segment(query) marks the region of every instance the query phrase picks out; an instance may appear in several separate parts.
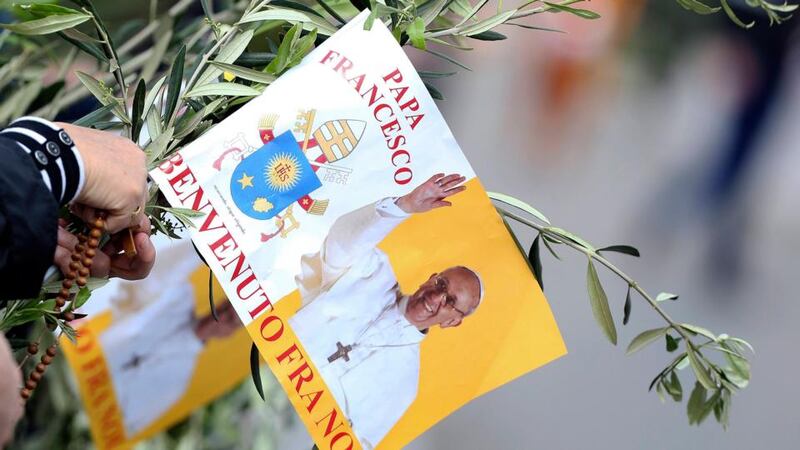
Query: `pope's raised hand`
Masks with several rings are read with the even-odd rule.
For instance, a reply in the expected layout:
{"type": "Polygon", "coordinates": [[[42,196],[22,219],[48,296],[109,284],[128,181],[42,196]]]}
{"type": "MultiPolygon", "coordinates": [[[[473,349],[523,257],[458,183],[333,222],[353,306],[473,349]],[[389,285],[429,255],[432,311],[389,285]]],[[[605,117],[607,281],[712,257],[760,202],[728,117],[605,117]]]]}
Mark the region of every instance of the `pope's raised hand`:
{"type": "Polygon", "coordinates": [[[447,175],[440,173],[433,176],[409,193],[397,199],[396,204],[404,211],[409,214],[425,212],[440,207],[451,206],[451,202],[445,199],[466,189],[462,184],[467,178],[459,174],[451,174],[447,175]]]}

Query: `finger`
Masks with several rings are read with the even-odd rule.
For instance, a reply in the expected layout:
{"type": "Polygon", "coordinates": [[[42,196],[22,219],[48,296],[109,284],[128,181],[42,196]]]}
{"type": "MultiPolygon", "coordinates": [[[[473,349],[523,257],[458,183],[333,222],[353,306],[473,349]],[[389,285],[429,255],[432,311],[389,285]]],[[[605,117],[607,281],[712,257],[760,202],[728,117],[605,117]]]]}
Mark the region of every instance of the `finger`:
{"type": "Polygon", "coordinates": [[[61,246],[57,246],[54,256],[54,262],[57,267],[61,270],[62,274],[66,274],[70,271],[69,266],[70,261],[71,263],[71,255],[72,251],[65,248],[61,246]]]}
{"type": "Polygon", "coordinates": [[[434,202],[433,201],[432,206],[433,208],[446,207],[452,206],[452,203],[448,201],[443,200],[439,200],[434,202]]]}
{"type": "Polygon", "coordinates": [[[444,189],[457,185],[464,181],[465,177],[457,174],[453,174],[445,177],[440,180],[438,184],[444,189]]]}
{"type": "Polygon", "coordinates": [[[96,211],[94,208],[81,204],[73,205],[72,210],[73,213],[87,223],[92,223],[96,218],[96,211]]]}
{"type": "Polygon", "coordinates": [[[111,257],[111,267],[110,272],[112,276],[118,277],[129,280],[137,280],[145,278],[150,272],[154,264],[156,256],[156,251],[148,235],[142,232],[137,232],[134,238],[137,251],[137,255],[131,258],[124,254],[115,255],[111,257]]]}
{"type": "Polygon", "coordinates": [[[460,185],[462,186],[457,186],[444,191],[444,198],[453,196],[465,190],[466,190],[466,186],[460,185]]]}
{"type": "Polygon", "coordinates": [[[96,253],[94,258],[92,264],[90,272],[93,277],[105,278],[109,276],[111,261],[109,254],[106,253],[106,247],[104,247],[102,251],[96,253]]]}
{"type": "Polygon", "coordinates": [[[150,236],[151,233],[151,222],[149,218],[146,214],[142,214],[138,224],[134,230],[135,231],[143,232],[150,236]]]}
{"type": "Polygon", "coordinates": [[[74,251],[75,246],[79,243],[77,237],[63,228],[59,227],[57,234],[57,243],[59,247],[64,247],[64,249],[70,252],[74,251]]]}
{"type": "Polygon", "coordinates": [[[65,219],[61,218],[59,218],[58,221],[58,226],[64,228],[68,225],[68,223],[65,219]]]}
{"type": "Polygon", "coordinates": [[[442,173],[437,173],[427,180],[426,183],[431,183],[435,184],[446,174],[442,173]]]}
{"type": "Polygon", "coordinates": [[[139,218],[131,212],[124,214],[109,214],[109,215],[106,221],[106,228],[108,232],[113,234],[118,232],[129,227],[133,224],[138,223],[139,218]]]}

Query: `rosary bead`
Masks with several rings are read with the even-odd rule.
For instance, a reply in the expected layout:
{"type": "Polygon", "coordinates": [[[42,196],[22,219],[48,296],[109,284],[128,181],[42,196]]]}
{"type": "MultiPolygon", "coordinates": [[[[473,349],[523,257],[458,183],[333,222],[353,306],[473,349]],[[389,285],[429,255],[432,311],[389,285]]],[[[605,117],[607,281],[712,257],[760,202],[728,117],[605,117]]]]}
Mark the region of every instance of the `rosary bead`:
{"type": "Polygon", "coordinates": [[[99,245],[99,240],[95,238],[93,238],[89,240],[87,244],[90,247],[88,248],[96,249],[99,245]]]}
{"type": "Polygon", "coordinates": [[[99,229],[95,228],[91,230],[90,235],[91,238],[98,239],[101,237],[102,233],[103,232],[99,229]]]}
{"type": "Polygon", "coordinates": [[[21,390],[21,396],[22,398],[27,400],[31,395],[31,391],[29,389],[25,388],[21,390]]]}
{"type": "Polygon", "coordinates": [[[92,258],[96,255],[96,251],[97,250],[89,248],[91,249],[87,249],[84,254],[88,257],[91,258],[92,258]]]}
{"type": "Polygon", "coordinates": [[[63,307],[65,305],[66,301],[64,298],[60,297],[59,296],[56,300],[56,306],[59,308],[63,307]]]}
{"type": "MultiPolygon", "coordinates": [[[[77,260],[70,262],[69,266],[70,270],[75,271],[77,271],[82,267],[80,263],[77,260]]],[[[78,259],[80,259],[80,255],[78,255],[78,259]]]]}
{"type": "Polygon", "coordinates": [[[71,254],[71,260],[74,261],[78,261],[80,258],[80,254],[76,252],[71,254]]]}
{"type": "Polygon", "coordinates": [[[41,360],[42,364],[46,365],[50,365],[52,363],[53,357],[50,356],[46,354],[42,356],[41,360]]]}
{"type": "Polygon", "coordinates": [[[96,218],[93,224],[94,229],[98,229],[101,230],[105,228],[105,220],[99,217],[97,218],[96,218]]]}
{"type": "Polygon", "coordinates": [[[88,267],[87,268],[91,266],[93,261],[92,258],[87,256],[88,257],[84,257],[82,261],[81,261],[84,267],[88,267]]]}
{"type": "Polygon", "coordinates": [[[78,274],[82,277],[87,277],[89,274],[89,269],[85,267],[81,267],[78,271],[78,274]]]}
{"type": "Polygon", "coordinates": [[[76,319],[74,313],[68,311],[62,314],[65,321],[70,322],[76,319]]]}
{"type": "Polygon", "coordinates": [[[48,356],[55,357],[56,353],[57,353],[56,346],[54,345],[51,346],[47,348],[46,353],[48,356]]]}
{"type": "Polygon", "coordinates": [[[66,289],[70,289],[73,285],[73,279],[69,279],[65,278],[66,279],[62,280],[62,287],[66,289]]]}
{"type": "Polygon", "coordinates": [[[35,371],[40,374],[44,373],[46,369],[46,366],[42,363],[38,363],[35,368],[35,371]]]}
{"type": "Polygon", "coordinates": [[[27,352],[31,355],[36,355],[38,352],[38,344],[34,343],[30,343],[27,348],[27,352]]]}
{"type": "Polygon", "coordinates": [[[30,379],[33,380],[38,383],[41,379],[42,378],[42,374],[38,372],[35,371],[30,374],[30,379]]]}
{"type": "Polygon", "coordinates": [[[80,244],[76,245],[76,246],[74,251],[77,253],[83,253],[86,249],[84,245],[80,244]]]}
{"type": "Polygon", "coordinates": [[[70,294],[70,290],[66,288],[62,288],[59,292],[58,297],[65,299],[69,298],[70,294]]]}
{"type": "Polygon", "coordinates": [[[28,379],[30,380],[27,380],[25,385],[27,389],[32,391],[33,390],[37,387],[37,382],[32,380],[33,379],[28,379]]]}
{"type": "Polygon", "coordinates": [[[74,279],[76,276],[76,272],[71,270],[64,274],[64,275],[66,279],[74,279]]]}
{"type": "Polygon", "coordinates": [[[87,282],[86,278],[84,277],[79,277],[81,278],[77,278],[76,282],[79,287],[83,287],[86,286],[87,282]]]}
{"type": "Polygon", "coordinates": [[[79,241],[81,244],[85,242],[87,239],[86,235],[82,234],[78,234],[77,237],[79,241]]]}

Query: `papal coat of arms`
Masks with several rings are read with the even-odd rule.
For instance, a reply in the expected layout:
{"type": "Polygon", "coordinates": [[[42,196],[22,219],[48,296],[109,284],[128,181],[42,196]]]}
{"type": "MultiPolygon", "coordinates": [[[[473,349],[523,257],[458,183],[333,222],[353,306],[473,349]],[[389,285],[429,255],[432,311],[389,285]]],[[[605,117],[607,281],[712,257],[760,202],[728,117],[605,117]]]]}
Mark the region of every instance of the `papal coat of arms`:
{"type": "Polygon", "coordinates": [[[293,203],[321,186],[321,183],[299,146],[291,132],[287,131],[243,159],[234,169],[230,182],[231,196],[237,207],[246,215],[255,219],[264,220],[273,218],[293,203]]]}

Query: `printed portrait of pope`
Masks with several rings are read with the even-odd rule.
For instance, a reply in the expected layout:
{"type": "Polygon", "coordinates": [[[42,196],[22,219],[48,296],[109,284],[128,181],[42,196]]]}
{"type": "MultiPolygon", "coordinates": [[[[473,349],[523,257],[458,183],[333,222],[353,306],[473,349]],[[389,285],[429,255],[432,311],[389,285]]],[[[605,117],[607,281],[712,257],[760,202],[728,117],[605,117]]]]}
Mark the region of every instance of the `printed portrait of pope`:
{"type": "Polygon", "coordinates": [[[402,197],[382,199],[339,217],[333,225],[318,252],[303,256],[301,273],[296,278],[303,304],[289,322],[365,449],[377,446],[411,404],[417,395],[420,367],[420,345],[431,327],[457,327],[478,308],[485,292],[479,273],[465,266],[446,267],[421,282],[415,292],[401,292],[389,258],[376,246],[397,226],[412,215],[451,205],[447,198],[464,190],[465,177],[457,174],[437,174],[402,197]]]}

